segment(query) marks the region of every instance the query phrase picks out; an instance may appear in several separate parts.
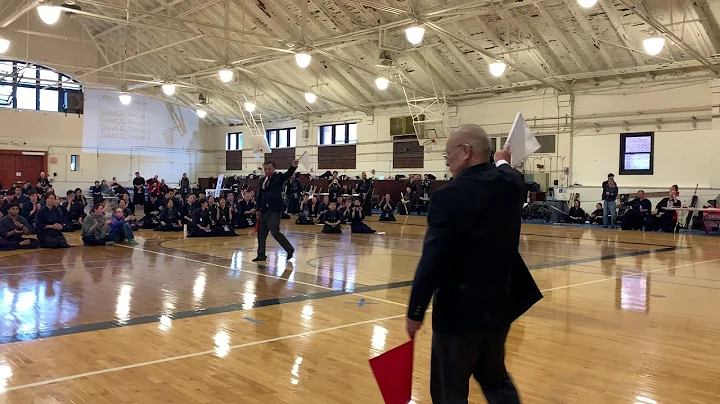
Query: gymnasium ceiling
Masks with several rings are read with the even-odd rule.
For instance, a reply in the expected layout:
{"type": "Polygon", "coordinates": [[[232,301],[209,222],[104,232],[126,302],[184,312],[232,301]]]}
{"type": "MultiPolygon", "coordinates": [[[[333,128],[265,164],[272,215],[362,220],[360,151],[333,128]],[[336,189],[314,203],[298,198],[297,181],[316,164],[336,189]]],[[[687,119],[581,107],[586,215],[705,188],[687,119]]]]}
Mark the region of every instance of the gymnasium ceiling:
{"type": "MultiPolygon", "coordinates": [[[[719,0],[600,0],[593,8],[581,8],[575,0],[306,0],[251,0],[77,0],[65,6],[79,8],[74,17],[101,51],[100,69],[97,81],[119,88],[123,82],[133,91],[164,97],[157,82],[170,79],[179,86],[173,101],[188,105],[196,103],[200,92],[208,97],[211,123],[221,125],[241,121],[240,105],[249,99],[270,120],[331,111],[354,110],[370,113],[373,107],[405,104],[404,87],[412,97],[446,96],[449,102],[489,96],[496,93],[551,88],[566,93],[593,86],[631,82],[658,81],[690,75],[716,75],[720,68],[719,0]],[[422,45],[414,47],[405,39],[404,30],[414,22],[425,25],[426,33],[422,45]],[[665,36],[666,46],[656,57],[644,52],[642,41],[651,36],[665,36]],[[314,57],[306,70],[297,66],[293,52],[305,49],[314,57]],[[509,69],[499,78],[489,73],[488,63],[498,60],[507,62],[509,69]],[[217,72],[223,65],[231,65],[235,73],[232,83],[221,83],[217,72]],[[390,88],[382,92],[373,83],[379,74],[391,78],[390,88]],[[312,105],[305,101],[303,92],[317,93],[320,99],[312,105]]],[[[4,10],[21,10],[38,2],[23,0],[5,0],[4,10]]]]}

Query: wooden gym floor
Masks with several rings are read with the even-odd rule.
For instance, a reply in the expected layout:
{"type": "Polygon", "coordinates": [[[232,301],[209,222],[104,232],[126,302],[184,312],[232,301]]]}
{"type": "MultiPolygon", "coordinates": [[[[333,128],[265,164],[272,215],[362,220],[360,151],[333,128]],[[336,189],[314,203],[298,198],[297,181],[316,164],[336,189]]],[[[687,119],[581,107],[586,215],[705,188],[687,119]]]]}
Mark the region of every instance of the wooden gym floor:
{"type": "MultiPolygon", "coordinates": [[[[138,234],[139,246],[84,247],[65,250],[0,253],[0,392],[1,403],[302,403],[382,403],[381,397],[366,360],[405,341],[404,314],[413,274],[421,252],[425,218],[411,217],[407,223],[381,224],[369,220],[370,225],[385,235],[323,235],[319,226],[298,226],[283,220],[284,232],[297,249],[296,258],[289,263],[273,239],[268,241],[269,259],[266,266],[252,263],[256,241],[251,229],[234,238],[182,239],[182,235],[144,231],[138,234]]],[[[720,403],[720,238],[580,228],[524,225],[521,251],[546,297],[514,325],[507,341],[507,363],[526,403],[588,403],[685,404],[720,403]]],[[[417,340],[414,403],[429,403],[430,330],[424,328],[417,340]]],[[[485,402],[476,385],[472,384],[471,403],[485,402]]],[[[79,246],[78,232],[68,238],[79,246]]]]}

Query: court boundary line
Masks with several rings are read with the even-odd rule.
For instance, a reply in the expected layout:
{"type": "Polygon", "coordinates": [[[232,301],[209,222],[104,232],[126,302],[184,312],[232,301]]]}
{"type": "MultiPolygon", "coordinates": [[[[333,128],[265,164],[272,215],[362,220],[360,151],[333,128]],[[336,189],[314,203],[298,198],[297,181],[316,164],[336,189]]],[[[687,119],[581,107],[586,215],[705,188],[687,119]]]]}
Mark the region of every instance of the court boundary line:
{"type": "MultiPolygon", "coordinates": [[[[158,364],[216,353],[216,349],[208,350],[143,362],[115,367],[52,379],[5,388],[4,392],[16,391],[30,388],[65,382],[71,380],[130,369],[158,364]]],[[[407,314],[398,314],[400,315],[389,316],[347,324],[316,330],[309,331],[261,340],[230,346],[228,350],[233,350],[258,345],[313,335],[352,327],[401,318],[405,317],[407,314]]],[[[592,284],[616,279],[622,277],[622,276],[610,277],[592,281],[541,290],[541,292],[547,292],[592,284]]],[[[668,267],[642,272],[649,273],[658,272],[663,270],[674,269],[695,265],[700,265],[712,262],[720,261],[720,258],[716,259],[703,261],[668,267]]]]}

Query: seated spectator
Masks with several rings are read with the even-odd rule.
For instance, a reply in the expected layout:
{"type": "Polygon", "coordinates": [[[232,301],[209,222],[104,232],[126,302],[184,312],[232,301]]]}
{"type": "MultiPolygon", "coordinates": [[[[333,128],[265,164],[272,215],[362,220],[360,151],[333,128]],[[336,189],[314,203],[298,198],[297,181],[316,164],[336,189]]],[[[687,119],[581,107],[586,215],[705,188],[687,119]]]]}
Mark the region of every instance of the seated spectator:
{"type": "Polygon", "coordinates": [[[108,185],[106,180],[102,180],[100,184],[100,190],[102,195],[105,196],[112,196],[111,194],[112,190],[111,189],[108,185]]]}
{"type": "Polygon", "coordinates": [[[93,206],[98,205],[103,203],[104,199],[102,189],[99,182],[95,180],[94,186],[92,186],[90,190],[93,200],[93,206]]]}
{"type": "Polygon", "coordinates": [[[249,192],[245,192],[243,196],[243,200],[238,204],[238,218],[237,222],[238,228],[242,229],[254,227],[256,222],[256,216],[257,208],[255,203],[252,199],[252,194],[249,192]]]}
{"type": "Polygon", "coordinates": [[[8,215],[9,206],[15,203],[19,203],[20,202],[15,200],[15,196],[14,189],[11,189],[4,197],[0,196],[0,212],[3,216],[8,215]]]}
{"type": "Polygon", "coordinates": [[[629,209],[625,211],[622,224],[622,230],[642,230],[645,225],[646,218],[652,209],[651,202],[645,198],[645,193],[641,190],[637,192],[637,197],[628,203],[629,209]]]}
{"type": "Polygon", "coordinates": [[[654,231],[661,230],[664,232],[673,232],[676,218],[676,212],[666,210],[666,208],[678,208],[682,206],[681,202],[677,197],[679,189],[677,185],[673,185],[670,190],[669,197],[663,198],[656,206],[656,210],[646,217],[645,231],[654,231]]]}
{"type": "Polygon", "coordinates": [[[80,230],[82,228],[83,222],[86,216],[85,210],[82,200],[76,199],[76,194],[74,191],[68,190],[66,194],[67,196],[66,201],[61,204],[62,210],[65,215],[65,220],[62,232],[72,232],[76,230],[80,230]]]}
{"type": "Polygon", "coordinates": [[[586,220],[586,214],[584,210],[580,207],[582,203],[578,200],[574,200],[574,205],[569,211],[568,215],[562,220],[566,223],[584,224],[586,220]]]}
{"type": "Polygon", "coordinates": [[[181,209],[181,213],[182,219],[183,224],[188,225],[192,222],[193,213],[197,206],[196,198],[194,194],[189,194],[187,198],[187,202],[183,206],[181,209]]]}
{"type": "Polygon", "coordinates": [[[120,195],[119,200],[123,200],[126,204],[126,208],[130,209],[131,213],[134,215],[136,211],[136,208],[134,202],[130,199],[130,195],[127,193],[125,193],[120,195]]]}
{"type": "Polygon", "coordinates": [[[110,229],[109,233],[116,244],[125,241],[130,245],[134,245],[138,244],[134,237],[133,230],[127,220],[125,213],[122,208],[119,207],[114,210],[114,214],[110,222],[110,229]]]}
{"type": "Polygon", "coordinates": [[[405,192],[402,197],[401,202],[398,206],[398,210],[400,215],[409,215],[413,210],[415,203],[415,193],[412,187],[408,186],[405,188],[405,192]]]}
{"type": "Polygon", "coordinates": [[[208,200],[203,199],[200,203],[200,208],[195,210],[193,213],[193,219],[188,230],[188,237],[207,237],[212,236],[212,223],[208,206],[208,200]]]}
{"type": "Polygon", "coordinates": [[[86,199],[81,188],[77,188],[74,190],[75,194],[75,200],[82,202],[83,208],[87,207],[88,204],[86,199]]]}
{"type": "Polygon", "coordinates": [[[141,227],[141,223],[133,213],[133,212],[127,205],[126,200],[120,199],[118,203],[118,207],[122,210],[125,222],[129,225],[132,231],[138,231],[141,227]]]}
{"type": "Polygon", "coordinates": [[[341,224],[341,217],[339,213],[336,209],[335,202],[330,202],[327,211],[325,211],[323,215],[324,221],[323,220],[324,225],[322,231],[324,233],[341,233],[342,231],[340,224],[341,224]]]}
{"type": "Polygon", "coordinates": [[[296,220],[296,224],[301,225],[311,225],[315,223],[312,217],[312,202],[310,199],[308,194],[304,194],[302,201],[300,201],[298,218],[296,220]]]}
{"type": "Polygon", "coordinates": [[[208,210],[210,214],[211,226],[211,227],[214,226],[217,214],[217,207],[216,200],[214,195],[210,195],[207,197],[208,205],[208,210]]]}
{"type": "Polygon", "coordinates": [[[28,200],[25,194],[23,194],[22,189],[21,187],[15,187],[14,190],[14,200],[18,202],[19,206],[23,206],[21,205],[23,204],[28,201],[28,200]]]}
{"type": "Polygon", "coordinates": [[[159,225],[160,221],[159,217],[162,209],[162,203],[158,198],[156,194],[151,194],[149,200],[145,202],[144,207],[144,211],[145,215],[143,219],[142,229],[154,229],[159,225]]]}
{"type": "Polygon", "coordinates": [[[29,225],[28,229],[29,229],[30,234],[36,234],[36,221],[38,212],[42,206],[38,199],[38,195],[33,188],[28,193],[27,197],[29,201],[22,205],[21,214],[27,221],[29,225]]]}
{"type": "Polygon", "coordinates": [[[318,219],[318,223],[323,223],[325,222],[324,217],[324,213],[328,211],[330,202],[329,201],[329,196],[325,195],[327,196],[323,196],[322,200],[319,204],[317,208],[318,219]]]}
{"type": "Polygon", "coordinates": [[[70,247],[63,235],[62,231],[66,218],[64,212],[57,207],[57,198],[51,193],[46,195],[46,204],[38,212],[36,225],[40,247],[45,248],[68,248],[70,247]]]}
{"type": "Polygon", "coordinates": [[[106,219],[104,212],[105,207],[103,203],[93,206],[92,213],[85,218],[81,231],[82,240],[85,246],[110,246],[115,244],[112,238],[109,234],[110,228],[110,219],[106,219]]]}
{"type": "Polygon", "coordinates": [[[6,251],[20,249],[31,249],[38,248],[39,244],[38,240],[26,238],[22,236],[29,234],[29,226],[27,220],[23,217],[19,215],[20,209],[19,203],[14,202],[8,209],[8,214],[0,219],[0,251],[6,251]]]}
{"type": "MultiPolygon", "coordinates": [[[[352,208],[352,203],[350,199],[351,198],[345,199],[345,203],[338,202],[336,205],[339,208],[337,209],[341,216],[342,223],[350,223],[351,215],[350,215],[352,208]]],[[[339,201],[341,198],[343,197],[339,197],[339,201]]]]}
{"type": "Polygon", "coordinates": [[[393,213],[394,209],[394,204],[390,198],[390,194],[386,194],[381,201],[379,207],[381,211],[381,215],[380,216],[379,221],[396,221],[393,213]]]}
{"type": "Polygon", "coordinates": [[[218,205],[216,209],[216,213],[213,230],[213,236],[237,236],[232,225],[232,212],[225,198],[221,197],[218,200],[218,205]]]}
{"type": "Polygon", "coordinates": [[[372,229],[363,222],[365,216],[363,212],[360,200],[356,199],[353,204],[352,208],[348,210],[350,218],[351,233],[375,233],[375,230],[372,229]]]}
{"type": "Polygon", "coordinates": [[[603,216],[604,212],[603,210],[603,206],[600,202],[596,204],[596,209],[590,216],[590,220],[591,224],[602,225],[603,223],[603,216]]]}
{"type": "Polygon", "coordinates": [[[22,188],[22,194],[26,196],[27,196],[30,191],[34,189],[33,188],[30,182],[31,181],[26,181],[22,188]]]}
{"type": "Polygon", "coordinates": [[[181,216],[175,206],[174,200],[171,198],[167,199],[165,207],[160,213],[159,218],[159,224],[155,227],[154,231],[183,231],[181,216]]]}

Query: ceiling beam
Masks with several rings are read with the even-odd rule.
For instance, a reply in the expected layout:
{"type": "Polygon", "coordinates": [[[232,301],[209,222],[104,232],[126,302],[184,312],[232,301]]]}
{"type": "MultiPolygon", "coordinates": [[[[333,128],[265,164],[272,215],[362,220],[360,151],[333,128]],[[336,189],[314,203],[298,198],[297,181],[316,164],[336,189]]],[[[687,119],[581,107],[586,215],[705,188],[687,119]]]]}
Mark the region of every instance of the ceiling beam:
{"type": "Polygon", "coordinates": [[[19,7],[13,12],[2,20],[0,23],[0,28],[5,28],[9,26],[18,19],[41,4],[41,0],[34,0],[29,2],[28,2],[23,6],[19,7]]]}
{"type": "Polygon", "coordinates": [[[707,0],[690,0],[683,3],[685,4],[690,3],[690,5],[697,15],[699,22],[703,28],[706,35],[714,50],[713,54],[720,53],[720,29],[717,21],[714,17],[707,0]]]}
{"type": "Polygon", "coordinates": [[[585,33],[591,38],[594,47],[600,54],[600,55],[608,68],[613,69],[615,65],[612,58],[607,51],[603,43],[598,38],[588,21],[584,13],[580,8],[580,7],[575,0],[564,0],[565,3],[573,16],[585,33]]]}
{"type": "Polygon", "coordinates": [[[482,86],[487,86],[488,84],[487,80],[479,73],[477,69],[470,64],[465,57],[454,44],[451,38],[446,35],[439,33],[441,39],[448,50],[466,71],[482,86]]]}
{"type": "Polygon", "coordinates": [[[585,68],[582,59],[579,54],[574,48],[571,43],[560,29],[547,9],[541,2],[537,2],[535,6],[544,20],[546,25],[553,35],[557,37],[570,55],[573,61],[579,69],[584,70],[585,68]]]}
{"type": "Polygon", "coordinates": [[[629,0],[616,0],[632,11],[637,16],[647,24],[654,28],[676,46],[682,49],[689,54],[696,60],[700,62],[704,67],[711,71],[716,75],[720,74],[720,71],[717,66],[712,64],[704,57],[693,48],[685,43],[682,39],[678,37],[670,30],[657,21],[653,16],[641,9],[635,4],[629,0]]]}
{"type": "MultiPolygon", "coordinates": [[[[614,10],[614,5],[609,2],[609,0],[599,0],[600,5],[618,34],[625,46],[630,49],[634,49],[635,45],[630,38],[621,20],[621,16],[614,10]]],[[[634,58],[637,67],[646,63],[644,61],[637,52],[629,51],[630,55],[634,58]]]]}
{"type": "Polygon", "coordinates": [[[548,47],[545,40],[533,29],[529,21],[519,21],[512,11],[508,10],[501,10],[497,12],[501,19],[506,21],[511,26],[517,29],[523,38],[525,43],[529,48],[529,54],[535,61],[548,77],[558,73],[565,74],[567,72],[557,58],[548,47]]]}

